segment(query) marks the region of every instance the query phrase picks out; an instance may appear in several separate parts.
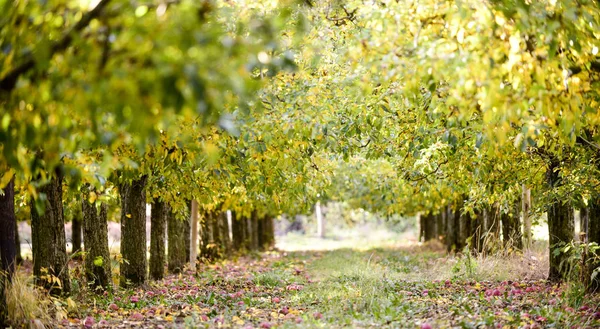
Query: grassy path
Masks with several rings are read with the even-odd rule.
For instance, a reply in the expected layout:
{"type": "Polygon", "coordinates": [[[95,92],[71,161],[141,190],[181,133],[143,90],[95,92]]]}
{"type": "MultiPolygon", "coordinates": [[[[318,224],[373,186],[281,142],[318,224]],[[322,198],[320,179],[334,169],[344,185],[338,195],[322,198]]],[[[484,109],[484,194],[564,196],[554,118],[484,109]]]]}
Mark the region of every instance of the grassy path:
{"type": "Polygon", "coordinates": [[[83,294],[73,300],[77,307],[59,325],[63,327],[76,327],[161,328],[381,328],[506,328],[521,327],[525,328],[566,327],[591,328],[600,327],[599,296],[585,298],[575,287],[556,286],[531,276],[542,275],[526,257],[490,260],[447,258],[443,253],[416,247],[399,248],[379,248],[360,251],[350,249],[284,253],[275,252],[262,254],[260,258],[243,258],[236,261],[204,266],[198,277],[188,273],[174,276],[140,289],[119,292],[91,298],[92,294],[83,294]],[[522,271],[528,265],[532,269],[522,271]]]}

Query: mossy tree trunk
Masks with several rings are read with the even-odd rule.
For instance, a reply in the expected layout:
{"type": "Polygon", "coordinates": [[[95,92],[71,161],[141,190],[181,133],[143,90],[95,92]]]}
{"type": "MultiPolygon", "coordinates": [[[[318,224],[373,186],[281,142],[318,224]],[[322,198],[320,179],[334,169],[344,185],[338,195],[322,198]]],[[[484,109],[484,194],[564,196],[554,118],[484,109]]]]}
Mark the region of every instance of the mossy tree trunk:
{"type": "MultiPolygon", "coordinates": [[[[549,272],[548,279],[551,281],[559,281],[566,278],[570,271],[566,264],[567,256],[563,253],[554,254],[555,248],[563,244],[570,243],[574,237],[574,219],[573,208],[569,203],[559,199],[555,199],[548,205],[547,212],[549,236],[549,264],[549,272]]],[[[554,159],[550,164],[547,170],[546,175],[547,184],[550,189],[554,189],[560,183],[557,169],[559,165],[554,159]]]]}
{"type": "Polygon", "coordinates": [[[0,194],[0,243],[1,273],[7,274],[8,281],[10,280],[14,274],[17,255],[16,247],[17,243],[15,234],[17,230],[16,219],[14,205],[14,178],[3,189],[3,194],[0,194]]]}
{"type": "Polygon", "coordinates": [[[8,320],[8,308],[5,293],[6,286],[12,279],[15,269],[15,264],[17,260],[17,254],[15,237],[16,229],[16,218],[14,208],[14,178],[3,188],[3,192],[0,196],[0,259],[1,263],[0,276],[0,326],[5,327],[9,327],[8,320]]]}
{"type": "Polygon", "coordinates": [[[164,277],[166,258],[166,235],[167,217],[169,210],[169,206],[162,201],[157,200],[152,204],[151,211],[151,222],[150,245],[150,250],[149,273],[151,278],[155,280],[160,280],[164,277]]]}
{"type": "Polygon", "coordinates": [[[180,273],[183,269],[186,263],[185,240],[185,225],[184,221],[177,218],[174,213],[167,210],[168,222],[168,270],[172,273],[180,273]]]}
{"type": "Polygon", "coordinates": [[[83,226],[83,238],[85,242],[85,271],[87,280],[93,287],[105,289],[109,287],[112,281],[111,264],[108,242],[108,206],[104,202],[98,205],[96,201],[89,203],[89,194],[92,190],[88,185],[82,186],[82,204],[83,226]]]}
{"type": "Polygon", "coordinates": [[[136,286],[143,284],[146,280],[147,264],[146,214],[146,193],[145,189],[147,180],[147,175],[140,178],[120,185],[121,207],[121,255],[127,261],[120,264],[120,286],[126,286],[130,284],[136,286]]]}
{"type": "Polygon", "coordinates": [[[72,236],[71,240],[72,244],[72,254],[76,254],[78,252],[82,250],[82,215],[80,211],[75,211],[75,213],[72,219],[72,236]]]}
{"type": "Polygon", "coordinates": [[[39,189],[40,195],[45,195],[45,201],[40,201],[43,209],[37,209],[35,201],[31,202],[32,249],[33,257],[33,272],[39,284],[49,289],[52,294],[68,294],[70,291],[70,281],[68,265],[62,196],[62,176],[58,169],[53,178],[46,184],[39,189]],[[60,281],[60,285],[53,281],[49,276],[57,277],[60,281]]]}

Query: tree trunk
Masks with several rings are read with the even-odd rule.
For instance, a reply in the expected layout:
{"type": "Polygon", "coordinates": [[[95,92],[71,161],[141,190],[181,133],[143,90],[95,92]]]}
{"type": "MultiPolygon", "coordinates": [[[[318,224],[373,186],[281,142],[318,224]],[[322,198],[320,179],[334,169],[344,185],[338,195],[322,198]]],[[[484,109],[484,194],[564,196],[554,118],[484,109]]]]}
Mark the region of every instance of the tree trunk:
{"type": "Polygon", "coordinates": [[[440,211],[441,217],[441,225],[439,226],[441,231],[441,240],[446,246],[448,243],[448,217],[449,219],[447,208],[445,205],[440,211]]]}
{"type": "Polygon", "coordinates": [[[76,211],[75,214],[72,219],[72,254],[74,254],[82,250],[82,225],[81,220],[82,222],[81,213],[78,211],[76,211]]]}
{"type": "Polygon", "coordinates": [[[218,214],[217,222],[219,227],[221,247],[218,249],[222,250],[222,257],[226,257],[230,256],[231,252],[231,241],[229,233],[229,227],[227,217],[227,211],[223,211],[218,214]]]}
{"type": "Polygon", "coordinates": [[[125,261],[120,266],[120,285],[123,286],[131,285],[138,286],[144,283],[146,279],[147,263],[146,220],[146,193],[145,189],[147,180],[147,176],[143,175],[140,179],[132,181],[131,183],[124,183],[120,185],[121,205],[121,254],[125,261]]]}
{"type": "Polygon", "coordinates": [[[457,251],[461,251],[464,249],[467,244],[467,240],[470,236],[471,232],[471,217],[469,212],[465,212],[467,213],[461,214],[459,216],[459,223],[460,229],[459,234],[459,238],[457,242],[457,251]]]}
{"type": "Polygon", "coordinates": [[[447,237],[448,235],[447,243],[447,247],[448,253],[459,248],[457,246],[459,238],[460,218],[460,209],[458,209],[458,205],[455,205],[457,209],[453,209],[449,206],[447,210],[447,237]]]}
{"type": "Polygon", "coordinates": [[[191,267],[194,272],[196,271],[196,267],[198,247],[198,204],[196,200],[192,200],[191,207],[190,222],[191,220],[190,227],[190,237],[189,260],[191,267]]]}
{"type": "Polygon", "coordinates": [[[275,235],[274,224],[274,220],[271,216],[267,216],[265,220],[266,220],[266,230],[267,234],[266,235],[266,241],[267,249],[271,249],[275,247],[275,235]]]}
{"type": "Polygon", "coordinates": [[[5,294],[5,289],[10,282],[14,274],[17,255],[15,236],[16,228],[16,220],[14,208],[14,178],[2,189],[4,193],[0,195],[0,238],[0,257],[2,266],[0,273],[0,326],[5,327],[9,327],[8,320],[8,309],[5,294]]]}
{"type": "Polygon", "coordinates": [[[437,221],[436,216],[430,213],[426,215],[421,215],[422,235],[422,241],[425,242],[432,240],[436,238],[437,225],[437,221]]]}
{"type": "Polygon", "coordinates": [[[111,285],[112,279],[110,254],[108,243],[108,208],[107,204],[102,203],[98,206],[95,200],[91,204],[89,201],[89,193],[93,190],[86,184],[82,189],[83,238],[85,242],[85,272],[88,283],[97,288],[107,289],[111,285]]]}
{"type": "MultiPolygon", "coordinates": [[[[559,281],[566,278],[570,271],[566,264],[567,256],[563,253],[555,254],[554,250],[562,244],[570,243],[574,237],[574,222],[573,209],[569,203],[564,203],[563,200],[557,199],[551,202],[548,207],[547,212],[549,235],[549,264],[549,272],[548,279],[551,281],[559,281]]],[[[558,168],[558,163],[552,161],[546,173],[547,182],[549,189],[554,189],[559,183],[559,177],[558,172],[554,171],[558,168]]]]}
{"type": "Polygon", "coordinates": [[[212,228],[212,242],[214,251],[213,252],[214,258],[217,259],[222,258],[223,244],[224,243],[223,238],[223,232],[221,231],[220,216],[220,212],[216,211],[211,214],[211,222],[212,228]]]}
{"type": "Polygon", "coordinates": [[[15,240],[16,260],[16,264],[18,265],[23,263],[23,260],[21,252],[21,242],[19,232],[19,225],[17,221],[15,224],[15,240]]]}
{"type": "Polygon", "coordinates": [[[315,206],[315,210],[317,223],[317,236],[321,238],[324,238],[326,234],[325,231],[325,220],[322,214],[321,206],[319,201],[318,200],[315,206]]]}
{"type": "Polygon", "coordinates": [[[426,219],[424,215],[420,213],[417,214],[418,217],[419,227],[418,242],[424,242],[425,232],[425,221],[426,219]]]}
{"type": "Polygon", "coordinates": [[[245,220],[242,218],[235,218],[237,217],[235,212],[232,212],[232,248],[234,252],[241,252],[243,248],[243,239],[244,241],[243,227],[242,222],[245,220]]]}
{"type": "Polygon", "coordinates": [[[509,209],[508,212],[501,214],[502,227],[503,239],[505,248],[512,248],[518,250],[522,250],[522,238],[519,212],[514,209],[509,209]]]}
{"type": "Polygon", "coordinates": [[[259,249],[259,241],[258,222],[258,218],[256,212],[254,212],[250,219],[249,224],[250,228],[249,232],[250,236],[250,240],[251,250],[254,251],[258,251],[259,249]]]}
{"type": "MultiPolygon", "coordinates": [[[[190,220],[186,220],[183,222],[184,230],[185,253],[185,258],[187,262],[190,262],[190,264],[194,264],[194,262],[191,262],[191,218],[190,216],[190,220]]],[[[191,216],[192,206],[192,201],[188,202],[188,209],[191,216]]],[[[192,270],[195,266],[191,266],[192,270]]]]}
{"type": "Polygon", "coordinates": [[[167,215],[170,210],[168,205],[161,201],[156,201],[152,204],[151,211],[151,223],[150,246],[150,256],[149,269],[150,277],[155,280],[159,280],[163,279],[165,270],[166,256],[165,252],[166,238],[167,215]]]}
{"type": "Polygon", "coordinates": [[[242,238],[242,249],[244,252],[250,250],[250,241],[249,243],[250,238],[249,231],[249,227],[248,222],[249,224],[249,219],[247,218],[242,218],[239,220],[240,224],[240,228],[242,232],[241,236],[242,238]]]}
{"type": "MultiPolygon", "coordinates": [[[[600,245],[600,198],[592,198],[589,203],[587,229],[587,235],[586,233],[587,242],[590,243],[594,242],[600,245]]],[[[590,292],[600,292],[600,272],[595,277],[590,283],[587,290],[590,292]]],[[[590,279],[592,274],[594,270],[600,271],[600,262],[594,262],[592,261],[589,265],[589,273],[585,273],[590,279]]],[[[593,257],[600,257],[600,253],[595,255],[589,255],[588,258],[593,257]]]]}
{"type": "Polygon", "coordinates": [[[202,240],[202,245],[200,248],[200,254],[201,258],[209,261],[213,261],[218,258],[220,245],[219,228],[218,222],[216,214],[212,211],[208,211],[204,213],[200,229],[202,240]]]}
{"type": "Polygon", "coordinates": [[[440,211],[435,217],[436,221],[436,227],[435,238],[439,240],[440,241],[442,240],[444,235],[445,235],[444,228],[445,230],[445,224],[444,211],[440,211]]]}
{"type": "Polygon", "coordinates": [[[34,276],[36,277],[39,284],[49,289],[52,294],[68,294],[70,291],[70,281],[66,248],[66,241],[62,197],[62,178],[57,169],[56,177],[52,178],[50,182],[39,189],[40,194],[46,195],[45,202],[38,199],[38,202],[43,202],[44,209],[38,210],[33,199],[31,206],[31,212],[33,267],[34,276]],[[60,280],[60,284],[52,282],[52,278],[47,275],[55,276],[60,280]]]}
{"type": "Polygon", "coordinates": [[[483,217],[483,210],[480,208],[475,208],[475,215],[472,219],[471,228],[472,232],[471,233],[471,238],[472,236],[471,243],[472,249],[480,253],[483,251],[483,245],[482,241],[484,221],[483,217]]]}
{"type": "Polygon", "coordinates": [[[258,236],[259,250],[262,251],[266,250],[265,244],[267,239],[266,238],[266,233],[265,226],[266,226],[265,222],[266,218],[261,218],[258,222],[258,236]]]}
{"type": "Polygon", "coordinates": [[[532,225],[532,221],[530,213],[531,211],[531,193],[530,189],[523,184],[522,189],[522,205],[523,227],[523,241],[525,249],[530,249],[532,242],[532,234],[531,229],[532,225]]]}
{"type": "Polygon", "coordinates": [[[183,269],[186,263],[185,240],[185,225],[183,220],[177,219],[174,213],[170,211],[167,211],[168,221],[168,254],[169,258],[168,263],[168,270],[172,273],[180,273],[183,269]]]}
{"type": "Polygon", "coordinates": [[[16,260],[17,256],[16,247],[15,233],[17,229],[14,205],[14,178],[2,189],[4,194],[0,194],[0,238],[0,257],[2,266],[1,269],[1,273],[6,274],[9,282],[11,280],[15,270],[16,260]]]}

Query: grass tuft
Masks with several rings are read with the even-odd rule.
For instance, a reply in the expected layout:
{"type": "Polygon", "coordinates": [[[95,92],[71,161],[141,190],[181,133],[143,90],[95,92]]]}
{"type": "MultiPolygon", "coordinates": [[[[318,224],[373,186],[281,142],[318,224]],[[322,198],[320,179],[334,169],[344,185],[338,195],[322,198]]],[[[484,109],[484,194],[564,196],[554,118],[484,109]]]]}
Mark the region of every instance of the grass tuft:
{"type": "Polygon", "coordinates": [[[17,273],[13,278],[11,284],[8,285],[6,292],[7,307],[9,320],[12,327],[21,327],[30,324],[37,328],[43,328],[45,323],[47,325],[53,322],[52,312],[53,308],[52,303],[49,297],[37,287],[33,284],[33,277],[17,273]]]}

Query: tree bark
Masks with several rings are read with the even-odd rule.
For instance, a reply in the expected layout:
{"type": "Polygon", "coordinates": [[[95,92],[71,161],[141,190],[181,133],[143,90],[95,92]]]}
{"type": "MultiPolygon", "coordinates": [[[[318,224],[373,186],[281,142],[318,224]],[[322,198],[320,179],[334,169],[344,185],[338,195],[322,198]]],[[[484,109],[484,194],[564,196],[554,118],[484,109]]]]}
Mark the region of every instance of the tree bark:
{"type": "Polygon", "coordinates": [[[168,205],[161,201],[156,201],[152,204],[151,211],[151,222],[150,245],[150,253],[149,272],[151,279],[160,280],[164,277],[166,258],[166,236],[167,214],[170,210],[168,205]]]}
{"type": "Polygon", "coordinates": [[[190,244],[189,257],[188,257],[191,267],[194,272],[196,271],[196,267],[198,248],[198,204],[196,200],[192,200],[191,207],[190,222],[191,220],[190,227],[190,244]]]}
{"type": "Polygon", "coordinates": [[[447,237],[448,235],[447,244],[447,248],[448,252],[459,249],[458,243],[459,239],[460,217],[460,210],[458,206],[459,205],[455,205],[456,210],[448,206],[447,213],[447,237]]]}
{"type": "Polygon", "coordinates": [[[72,219],[72,234],[71,238],[72,246],[72,255],[82,250],[82,215],[80,211],[74,211],[74,215],[72,219]]]}
{"type": "Polygon", "coordinates": [[[266,218],[261,218],[258,222],[258,236],[259,250],[262,251],[266,250],[266,239],[267,241],[266,234],[266,226],[265,221],[266,223],[266,218]]]}
{"type": "Polygon", "coordinates": [[[40,195],[45,195],[45,201],[42,201],[45,209],[38,211],[34,200],[32,200],[31,207],[31,212],[33,267],[33,271],[38,283],[50,290],[51,294],[68,294],[70,291],[70,281],[66,248],[66,240],[64,222],[64,217],[62,199],[62,177],[57,169],[54,177],[45,185],[39,189],[40,195]],[[60,284],[52,281],[52,276],[60,279],[60,284]]]}
{"type": "Polygon", "coordinates": [[[17,258],[15,233],[17,229],[14,205],[14,178],[2,189],[4,193],[0,195],[0,238],[0,255],[2,267],[0,272],[6,274],[6,278],[10,281],[15,271],[16,259],[17,258]]]}
{"type": "Polygon", "coordinates": [[[467,213],[461,214],[459,216],[459,223],[460,229],[459,234],[459,238],[457,242],[457,251],[461,251],[464,249],[467,244],[467,239],[470,237],[471,233],[471,218],[470,213],[466,212],[467,213]]]}
{"type": "Polygon", "coordinates": [[[256,212],[254,212],[251,217],[249,221],[249,230],[250,242],[251,250],[254,251],[258,251],[259,249],[259,241],[258,222],[258,218],[256,212]]]}
{"type": "Polygon", "coordinates": [[[519,212],[520,206],[520,201],[517,206],[513,209],[509,209],[508,212],[501,214],[502,227],[503,239],[505,248],[511,247],[517,250],[522,250],[523,245],[519,212]]]}
{"type": "MultiPolygon", "coordinates": [[[[569,203],[564,203],[563,200],[555,199],[549,204],[547,210],[549,237],[549,272],[548,279],[551,281],[559,281],[566,278],[569,272],[566,261],[568,257],[563,253],[554,254],[554,250],[562,244],[570,243],[574,237],[574,222],[573,209],[569,203]]],[[[546,173],[547,184],[550,189],[554,189],[559,183],[559,176],[557,170],[559,165],[556,161],[552,161],[546,173]]]]}
{"type": "Polygon", "coordinates": [[[531,210],[531,193],[530,189],[523,184],[522,189],[522,205],[523,227],[523,242],[526,249],[530,249],[532,242],[532,234],[531,230],[532,224],[532,219],[530,214],[531,210]]]}
{"type": "Polygon", "coordinates": [[[109,288],[112,282],[111,263],[108,242],[108,206],[104,203],[98,205],[96,201],[89,203],[89,192],[94,191],[86,184],[82,189],[83,236],[85,243],[85,272],[88,283],[97,288],[101,288],[105,289],[109,288]]]}
{"type": "Polygon", "coordinates": [[[231,241],[229,233],[229,227],[227,217],[227,212],[222,210],[219,214],[217,219],[219,228],[221,246],[220,250],[222,250],[222,257],[226,257],[230,256],[231,252],[231,241]]]}
{"type": "Polygon", "coordinates": [[[268,250],[274,248],[275,244],[274,220],[271,216],[267,216],[265,219],[265,224],[266,222],[265,229],[266,233],[265,236],[266,240],[265,241],[265,248],[268,250]]]}
{"type": "Polygon", "coordinates": [[[15,224],[15,240],[16,260],[16,264],[18,265],[23,263],[23,260],[21,252],[21,242],[19,232],[19,225],[17,221],[15,224]]]}
{"type": "Polygon", "coordinates": [[[185,240],[185,227],[184,221],[176,218],[175,214],[168,210],[168,254],[169,258],[168,263],[168,270],[172,273],[180,273],[183,269],[186,263],[185,240]]]}
{"type": "MultiPolygon", "coordinates": [[[[185,257],[186,261],[191,263],[189,264],[194,264],[194,262],[190,262],[191,259],[191,217],[190,220],[185,220],[183,224],[184,228],[184,232],[185,252],[185,257]]],[[[191,215],[192,207],[192,203],[190,200],[188,203],[188,209],[191,215]]]]}
{"type": "Polygon", "coordinates": [[[11,281],[14,274],[17,257],[15,234],[17,229],[16,222],[16,218],[14,208],[14,178],[2,189],[4,193],[0,195],[0,238],[0,257],[1,261],[0,282],[0,325],[3,327],[9,327],[8,320],[8,308],[5,295],[5,291],[7,286],[11,281]]]}
{"type": "Polygon", "coordinates": [[[146,279],[147,264],[146,217],[146,192],[145,190],[147,179],[145,175],[140,178],[129,183],[124,183],[120,185],[121,205],[121,254],[125,261],[120,266],[120,286],[126,286],[130,285],[138,286],[144,283],[146,279]]]}
{"type": "Polygon", "coordinates": [[[243,223],[243,218],[237,218],[236,213],[232,211],[232,248],[234,252],[241,252],[243,249],[243,243],[244,237],[243,232],[243,228],[242,221],[243,223]]]}

